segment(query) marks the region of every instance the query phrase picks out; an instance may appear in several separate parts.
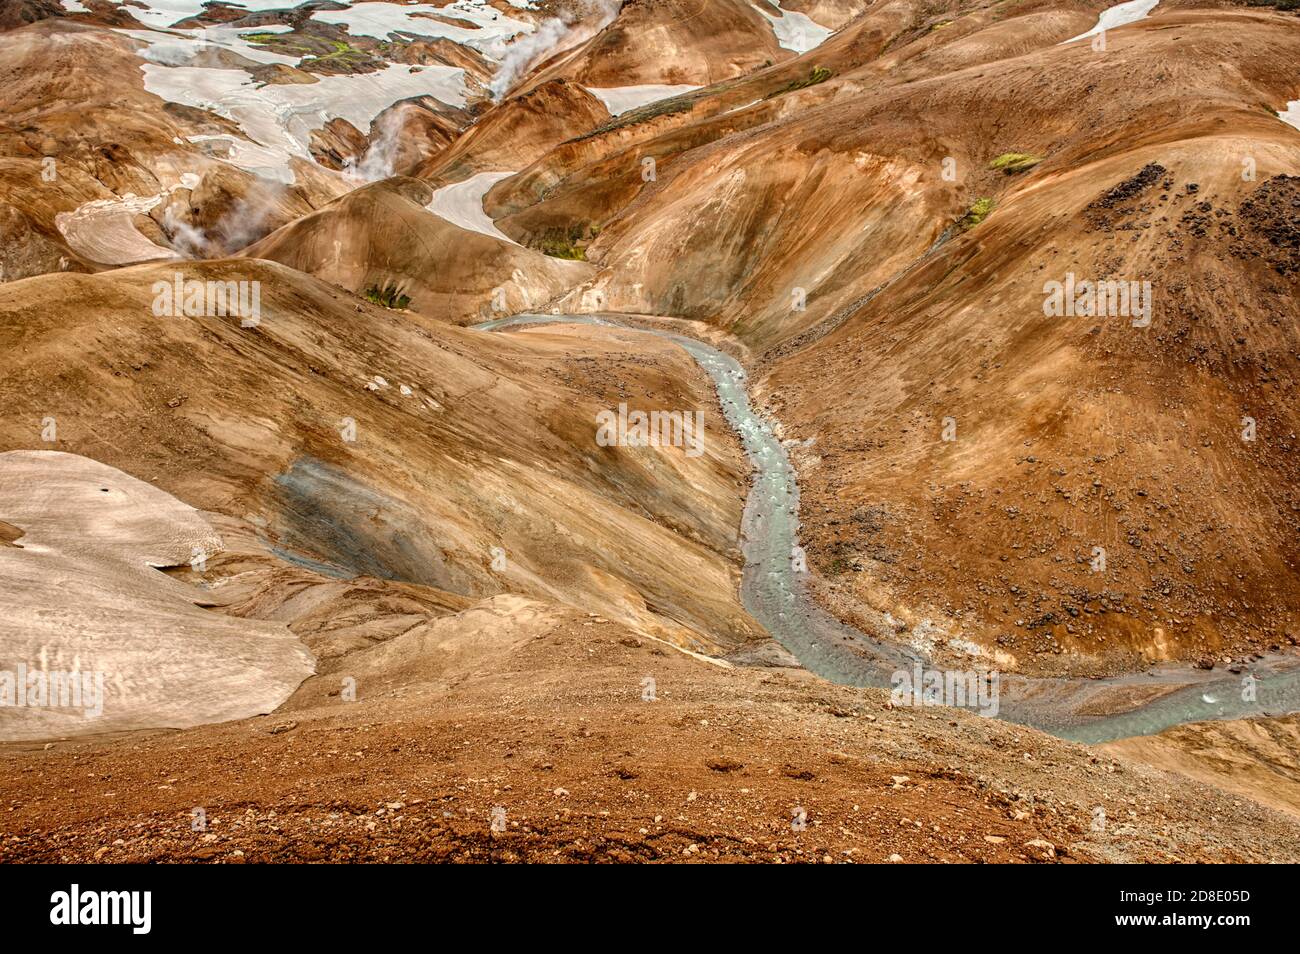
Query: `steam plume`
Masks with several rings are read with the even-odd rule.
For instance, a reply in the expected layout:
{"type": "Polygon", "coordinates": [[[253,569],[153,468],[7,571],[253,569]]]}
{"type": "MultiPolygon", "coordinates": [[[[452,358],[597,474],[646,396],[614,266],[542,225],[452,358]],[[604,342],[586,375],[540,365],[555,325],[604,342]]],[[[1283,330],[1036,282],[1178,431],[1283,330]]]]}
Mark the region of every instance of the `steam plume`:
{"type": "Polygon", "coordinates": [[[534,63],[545,59],[554,53],[573,46],[593,36],[614,19],[621,7],[622,0],[590,0],[577,9],[543,21],[535,31],[507,47],[489,87],[493,98],[499,100],[534,63]]]}

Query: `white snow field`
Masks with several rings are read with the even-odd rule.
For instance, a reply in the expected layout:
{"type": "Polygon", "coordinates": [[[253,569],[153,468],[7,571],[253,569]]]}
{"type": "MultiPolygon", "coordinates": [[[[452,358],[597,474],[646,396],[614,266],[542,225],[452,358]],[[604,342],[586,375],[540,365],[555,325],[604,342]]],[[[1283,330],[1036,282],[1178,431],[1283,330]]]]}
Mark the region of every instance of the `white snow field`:
{"type": "Polygon", "coordinates": [[[246,71],[184,66],[169,67],[146,62],[143,66],[146,90],[166,100],[206,110],[236,122],[250,142],[231,141],[230,163],[268,178],[291,183],[294,179],[289,160],[294,157],[312,162],[309,150],[311,133],[335,117],[345,119],[363,133],[367,133],[374,118],[398,100],[426,94],[452,106],[465,104],[464,70],[443,66],[416,67],[394,64],[370,74],[321,76],[317,83],[258,85],[246,71]]]}
{"type": "Polygon", "coordinates": [[[588,91],[600,99],[613,117],[648,104],[695,90],[701,87],[689,85],[664,85],[648,84],[643,85],[608,88],[597,88],[587,87],[588,91]]]}
{"type": "Polygon", "coordinates": [[[281,623],[242,619],[201,607],[212,595],[156,569],[193,563],[196,555],[216,555],[224,545],[203,514],[162,490],[103,463],[74,454],[29,450],[0,453],[0,512],[24,534],[11,546],[0,546],[0,576],[5,580],[0,617],[0,652],[6,672],[0,674],[0,741],[64,737],[116,731],[189,726],[238,719],[273,711],[316,669],[312,653],[281,623]],[[16,698],[14,675],[21,664],[29,682],[75,681],[90,697],[16,698]]]}
{"type": "Polygon", "coordinates": [[[515,174],[515,172],[480,172],[464,181],[437,189],[426,208],[431,212],[461,228],[477,232],[514,245],[519,245],[499,230],[483,208],[483,197],[494,184],[515,174]]]}
{"type": "Polygon", "coordinates": [[[755,9],[771,23],[779,45],[783,48],[801,54],[816,48],[832,35],[833,31],[818,24],[803,13],[782,10],[776,0],[761,0],[754,5],[755,9]]]}
{"type": "Polygon", "coordinates": [[[322,22],[346,25],[351,36],[367,36],[383,40],[395,33],[405,33],[434,38],[444,38],[469,46],[491,56],[506,39],[517,34],[530,32],[534,29],[531,23],[509,18],[480,0],[458,0],[445,7],[423,4],[402,5],[384,2],[361,3],[343,10],[324,10],[315,12],[312,18],[322,22]],[[458,25],[449,20],[468,21],[476,25],[473,29],[458,25]]]}
{"type": "Polygon", "coordinates": [[[1130,0],[1106,9],[1100,14],[1098,22],[1091,30],[1063,42],[1068,43],[1087,38],[1137,21],[1147,17],[1158,4],[1160,0],[1130,0]]]}

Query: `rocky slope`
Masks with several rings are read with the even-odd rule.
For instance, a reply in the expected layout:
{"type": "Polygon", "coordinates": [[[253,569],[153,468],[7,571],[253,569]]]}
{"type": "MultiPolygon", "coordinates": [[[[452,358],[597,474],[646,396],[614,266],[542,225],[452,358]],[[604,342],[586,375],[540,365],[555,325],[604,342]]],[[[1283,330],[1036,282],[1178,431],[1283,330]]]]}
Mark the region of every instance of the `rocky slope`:
{"type": "MultiPolygon", "coordinates": [[[[0,859],[10,861],[560,860],[581,861],[1290,861],[1300,855],[1294,717],[1196,724],[1091,748],[955,709],[897,707],[881,691],[832,686],[804,672],[742,606],[742,515],[751,469],[705,375],[671,340],[622,327],[561,322],[495,333],[464,326],[522,311],[608,313],[709,341],[738,358],[797,469],[809,590],[835,616],[950,665],[1073,678],[1200,665],[1246,676],[1261,653],[1292,655],[1300,638],[1295,444],[1300,213],[1300,30],[1287,4],[1162,0],[1143,17],[1089,36],[1113,4],[1048,0],[625,0],[294,6],[0,0],[0,559],[0,699],[13,664],[90,663],[117,672],[104,722],[0,705],[0,859]],[[596,439],[597,414],[618,407],[703,414],[701,454],[676,446],[607,446],[596,439]],[[1079,282],[1118,282],[1100,313],[1078,305],[1079,282]],[[213,304],[216,293],[257,301],[252,315],[213,304]]],[[[1136,675],[1113,698],[1162,692],[1136,675]]]]}
{"type": "Polygon", "coordinates": [[[1034,670],[1131,668],[1159,659],[1211,660],[1292,646],[1297,633],[1295,522],[1295,179],[1300,138],[1274,114],[1296,92],[1283,64],[1299,53],[1293,16],[1272,10],[1176,9],[1111,32],[1106,50],[1060,42],[1087,30],[1092,15],[1043,5],[949,4],[946,14],[880,3],[799,62],[805,74],[763,72],[650,107],[567,142],[487,194],[485,204],[503,230],[529,245],[558,234],[582,237],[598,274],[562,299],[562,307],[680,314],[728,329],[758,351],[769,409],[798,443],[810,552],[841,615],[872,608],[982,646],[1005,664],[1034,670]],[[1133,328],[1134,313],[1088,318],[1044,313],[1049,282],[1148,282],[1151,326],[1133,328]]]}
{"type": "Polygon", "coordinates": [[[549,604],[497,597],[377,646],[383,672],[402,671],[406,684],[374,686],[370,660],[347,662],[308,681],[289,705],[272,716],[179,733],[0,753],[0,857],[7,861],[168,861],[236,863],[278,861],[743,861],[815,863],[1285,861],[1300,851],[1300,821],[1239,796],[999,722],[948,710],[890,709],[884,692],[833,688],[802,673],[722,669],[651,644],[613,622],[549,604]],[[348,674],[356,674],[356,702],[343,699],[348,674]],[[655,701],[642,700],[647,675],[654,680],[655,701]],[[88,793],[81,799],[59,797],[73,785],[88,793]]]}

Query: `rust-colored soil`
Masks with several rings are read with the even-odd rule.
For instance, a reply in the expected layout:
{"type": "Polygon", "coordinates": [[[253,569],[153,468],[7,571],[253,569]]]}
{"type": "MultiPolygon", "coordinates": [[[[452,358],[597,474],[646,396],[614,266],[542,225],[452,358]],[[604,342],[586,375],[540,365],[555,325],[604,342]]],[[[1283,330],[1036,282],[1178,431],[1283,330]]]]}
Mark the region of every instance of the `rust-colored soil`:
{"type": "Polygon", "coordinates": [[[361,678],[356,703],[341,701],[341,673],[317,676],[279,713],[234,724],[131,738],[6,749],[0,756],[0,861],[283,861],[418,860],[886,862],[1021,861],[1221,861],[1283,859],[1300,848],[1300,823],[1241,799],[1003,723],[949,711],[891,709],[883,692],[832,688],[800,672],[722,669],[640,639],[614,623],[547,606],[529,636],[514,649],[483,649],[453,670],[421,675],[438,683],[371,698],[361,678]],[[642,679],[654,677],[657,702],[642,701],[642,679]],[[506,831],[492,832],[493,808],[505,809],[506,831]],[[206,813],[207,830],[194,830],[195,808],[206,813]],[[798,808],[806,812],[806,830],[791,828],[798,808]]]}

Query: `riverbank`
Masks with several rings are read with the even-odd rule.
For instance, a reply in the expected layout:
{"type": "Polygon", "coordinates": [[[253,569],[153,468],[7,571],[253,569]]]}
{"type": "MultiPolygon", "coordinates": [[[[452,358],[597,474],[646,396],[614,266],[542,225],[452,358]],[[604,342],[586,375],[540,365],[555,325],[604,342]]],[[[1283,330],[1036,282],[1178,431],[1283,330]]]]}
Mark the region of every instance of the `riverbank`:
{"type": "MultiPolygon", "coordinates": [[[[754,470],[743,518],[743,549],[746,560],[741,595],[746,610],[808,670],[836,684],[880,688],[893,686],[895,673],[932,663],[913,647],[860,631],[831,616],[810,597],[805,565],[799,560],[799,491],[796,473],[772,423],[750,406],[746,372],[735,357],[676,330],[658,330],[644,318],[629,322],[615,316],[523,314],[475,326],[486,332],[525,326],[560,323],[632,328],[673,340],[693,357],[713,383],[728,421],[740,439],[754,470]]],[[[1222,675],[1187,666],[1167,665],[1144,672],[1106,678],[1037,678],[1002,673],[999,717],[1077,741],[1096,743],[1155,733],[1183,723],[1300,712],[1300,658],[1278,656],[1261,659],[1248,673],[1222,675]]],[[[996,669],[978,655],[970,661],[970,669],[996,669]]]]}

